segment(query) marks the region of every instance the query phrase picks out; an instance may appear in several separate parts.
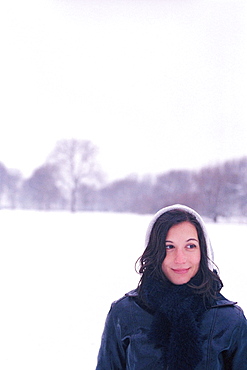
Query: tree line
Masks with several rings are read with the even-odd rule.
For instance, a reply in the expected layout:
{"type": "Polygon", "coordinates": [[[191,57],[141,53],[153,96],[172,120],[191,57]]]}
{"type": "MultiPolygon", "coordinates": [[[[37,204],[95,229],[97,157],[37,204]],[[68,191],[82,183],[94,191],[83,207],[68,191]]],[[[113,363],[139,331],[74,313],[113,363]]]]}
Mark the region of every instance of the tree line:
{"type": "Polygon", "coordinates": [[[0,161],[0,208],[16,209],[52,210],[91,211],[126,212],[144,214],[153,213],[165,206],[175,203],[185,204],[195,209],[201,214],[215,221],[222,217],[233,217],[244,218],[247,212],[247,157],[226,161],[220,164],[204,167],[199,170],[172,170],[155,176],[147,175],[141,178],[136,175],[132,175],[109,183],[105,183],[103,173],[97,161],[97,149],[91,141],[70,139],[59,141],[45,163],[34,171],[29,178],[24,179],[20,171],[7,169],[0,161]]]}

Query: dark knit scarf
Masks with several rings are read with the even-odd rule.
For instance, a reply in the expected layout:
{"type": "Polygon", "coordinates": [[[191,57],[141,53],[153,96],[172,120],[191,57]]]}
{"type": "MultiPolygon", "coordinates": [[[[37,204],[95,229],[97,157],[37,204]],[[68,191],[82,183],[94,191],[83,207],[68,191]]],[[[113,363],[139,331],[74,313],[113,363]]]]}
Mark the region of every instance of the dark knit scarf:
{"type": "MultiPolygon", "coordinates": [[[[199,328],[200,322],[202,315],[207,309],[201,294],[195,293],[195,289],[188,286],[188,284],[179,285],[175,285],[170,282],[165,283],[150,277],[143,282],[142,296],[145,303],[154,314],[153,320],[149,334],[149,339],[154,343],[156,347],[163,347],[164,367],[174,370],[191,370],[195,368],[198,363],[202,360],[202,349],[199,328]]],[[[198,274],[189,282],[199,286],[201,279],[198,274]]]]}

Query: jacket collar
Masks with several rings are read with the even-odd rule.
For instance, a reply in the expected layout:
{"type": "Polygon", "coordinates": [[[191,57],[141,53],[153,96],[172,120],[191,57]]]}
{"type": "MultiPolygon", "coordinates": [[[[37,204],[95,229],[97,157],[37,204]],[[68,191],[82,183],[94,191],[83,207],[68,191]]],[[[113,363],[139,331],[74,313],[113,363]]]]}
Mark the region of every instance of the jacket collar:
{"type": "MultiPolygon", "coordinates": [[[[218,308],[222,307],[233,306],[237,304],[237,302],[231,301],[225,298],[223,295],[219,294],[219,296],[216,300],[214,305],[211,306],[211,308],[218,308]]],[[[127,297],[134,297],[132,298],[138,297],[138,293],[137,289],[134,289],[124,295],[127,297]]]]}
{"type": "Polygon", "coordinates": [[[214,305],[211,306],[211,308],[218,308],[222,307],[233,306],[237,304],[237,302],[227,300],[227,299],[222,296],[222,298],[216,300],[214,305]]]}

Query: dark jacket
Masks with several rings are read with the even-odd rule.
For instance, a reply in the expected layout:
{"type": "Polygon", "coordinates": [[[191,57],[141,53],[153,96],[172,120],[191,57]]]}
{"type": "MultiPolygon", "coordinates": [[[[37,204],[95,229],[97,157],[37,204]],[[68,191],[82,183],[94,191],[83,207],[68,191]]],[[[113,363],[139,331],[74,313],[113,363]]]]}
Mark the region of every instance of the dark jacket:
{"type": "MultiPolygon", "coordinates": [[[[164,369],[162,363],[162,349],[156,347],[148,340],[147,335],[149,331],[153,316],[137,304],[137,291],[132,291],[119,300],[113,303],[107,318],[100,348],[96,370],[159,370],[164,369]]],[[[219,298],[211,308],[205,312],[201,324],[200,330],[203,342],[203,359],[196,368],[198,370],[247,370],[247,322],[242,310],[233,302],[226,300],[223,296],[219,296],[219,298]]]]}

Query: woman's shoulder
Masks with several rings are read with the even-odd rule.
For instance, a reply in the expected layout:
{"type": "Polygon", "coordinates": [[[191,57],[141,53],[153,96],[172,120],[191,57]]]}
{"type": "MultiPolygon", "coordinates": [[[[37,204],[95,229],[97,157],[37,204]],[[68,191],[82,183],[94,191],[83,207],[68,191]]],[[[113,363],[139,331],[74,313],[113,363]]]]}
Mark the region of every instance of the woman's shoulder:
{"type": "Polygon", "coordinates": [[[236,301],[232,301],[224,297],[222,294],[218,293],[217,298],[215,300],[214,305],[213,303],[212,308],[230,307],[232,307],[237,306],[237,302],[236,301]]]}
{"type": "Polygon", "coordinates": [[[143,309],[139,303],[137,289],[135,289],[130,291],[123,296],[112,303],[111,306],[110,312],[114,315],[120,316],[124,315],[125,317],[128,315],[142,315],[146,314],[145,310],[143,309]]]}
{"type": "Polygon", "coordinates": [[[136,290],[132,290],[119,299],[113,302],[110,309],[108,317],[109,321],[117,325],[122,327],[123,332],[129,334],[137,331],[141,328],[145,328],[147,331],[150,326],[153,318],[153,316],[139,305],[138,298],[138,294],[136,290]]]}
{"type": "Polygon", "coordinates": [[[135,304],[135,298],[137,295],[135,294],[135,290],[132,290],[120,298],[112,302],[111,307],[111,311],[112,309],[115,313],[116,312],[124,310],[130,310],[135,304]]]}
{"type": "Polygon", "coordinates": [[[219,294],[215,302],[211,307],[211,309],[217,309],[217,310],[220,314],[221,318],[225,318],[226,320],[230,317],[230,321],[246,321],[246,319],[244,313],[242,309],[237,303],[237,302],[229,300],[226,298],[221,294],[219,294]]]}
{"type": "Polygon", "coordinates": [[[134,319],[135,323],[140,319],[146,321],[146,314],[138,304],[137,305],[135,291],[133,290],[120,298],[114,301],[111,305],[108,315],[108,321],[117,323],[121,325],[124,324],[125,327],[132,328],[134,319]]]}

